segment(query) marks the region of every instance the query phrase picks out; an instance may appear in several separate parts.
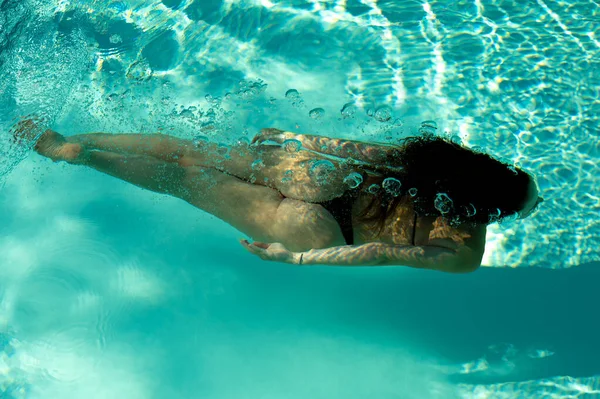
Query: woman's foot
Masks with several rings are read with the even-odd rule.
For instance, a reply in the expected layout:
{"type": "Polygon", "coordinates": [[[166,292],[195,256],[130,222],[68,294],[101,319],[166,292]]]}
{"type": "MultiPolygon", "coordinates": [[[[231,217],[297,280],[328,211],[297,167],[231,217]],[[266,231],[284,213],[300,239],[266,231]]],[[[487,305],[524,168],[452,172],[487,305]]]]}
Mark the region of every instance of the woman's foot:
{"type": "MultiPolygon", "coordinates": [[[[52,130],[46,130],[38,139],[34,146],[35,151],[41,155],[51,159],[56,162],[63,161],[74,163],[81,158],[83,151],[82,146],[78,144],[68,143],[64,136],[52,130]]],[[[38,126],[33,119],[26,119],[17,124],[14,131],[14,137],[16,142],[33,141],[38,133],[38,126]]]]}
{"type": "Polygon", "coordinates": [[[46,130],[35,144],[34,149],[41,155],[51,159],[56,162],[59,161],[64,161],[74,163],[79,159],[80,159],[83,151],[82,146],[79,144],[68,143],[62,135],[52,130],[46,130]]]}

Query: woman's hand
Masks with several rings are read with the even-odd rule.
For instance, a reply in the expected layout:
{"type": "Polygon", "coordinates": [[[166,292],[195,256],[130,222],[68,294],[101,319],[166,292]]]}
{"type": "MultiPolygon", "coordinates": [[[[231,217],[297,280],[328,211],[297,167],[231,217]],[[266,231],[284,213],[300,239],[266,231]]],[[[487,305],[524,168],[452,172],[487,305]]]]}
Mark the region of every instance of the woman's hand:
{"type": "Polygon", "coordinates": [[[281,244],[277,243],[267,244],[268,243],[256,242],[251,243],[247,240],[243,239],[239,242],[251,253],[258,256],[262,259],[268,261],[273,261],[285,263],[296,264],[299,262],[295,258],[299,259],[299,255],[290,251],[281,244]]]}

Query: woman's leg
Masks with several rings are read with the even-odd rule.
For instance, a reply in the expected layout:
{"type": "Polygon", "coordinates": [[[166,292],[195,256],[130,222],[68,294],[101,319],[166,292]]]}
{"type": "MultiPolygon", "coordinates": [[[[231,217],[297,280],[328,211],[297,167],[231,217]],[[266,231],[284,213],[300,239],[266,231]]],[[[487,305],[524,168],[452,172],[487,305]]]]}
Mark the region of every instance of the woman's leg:
{"type": "Polygon", "coordinates": [[[108,151],[90,151],[87,147],[67,141],[63,136],[53,130],[47,130],[38,140],[35,145],[35,149],[39,154],[55,161],[63,161],[76,165],[88,166],[102,172],[126,181],[143,188],[153,191],[180,197],[185,194],[180,186],[184,176],[183,169],[176,163],[165,162],[150,156],[138,155],[125,155],[108,151]]]}
{"type": "Polygon", "coordinates": [[[98,133],[88,133],[71,136],[66,138],[69,143],[79,144],[90,150],[95,150],[106,151],[121,154],[129,154],[150,156],[168,162],[181,162],[182,158],[188,156],[193,152],[197,151],[197,147],[190,141],[163,134],[120,134],[98,133]]]}
{"type": "Polygon", "coordinates": [[[301,251],[309,249],[340,245],[344,243],[339,227],[331,215],[322,206],[284,198],[277,191],[267,187],[250,184],[239,179],[211,168],[204,168],[196,166],[182,166],[175,162],[167,162],[145,155],[128,155],[105,151],[90,151],[80,144],[69,143],[58,133],[48,130],[36,144],[36,149],[39,153],[56,161],[64,161],[74,164],[90,167],[145,189],[178,197],[201,209],[214,215],[254,239],[269,242],[281,242],[292,250],[301,251]]]}
{"type": "MultiPolygon", "coordinates": [[[[261,185],[275,189],[286,197],[307,202],[318,203],[340,196],[347,188],[342,181],[351,171],[341,165],[332,163],[325,167],[314,167],[314,162],[319,160],[316,155],[305,151],[289,152],[280,147],[239,144],[228,147],[206,141],[197,143],[162,134],[117,134],[95,133],[77,135],[66,138],[68,145],[64,145],[64,138],[54,131],[54,134],[60,136],[62,152],[71,151],[79,145],[89,150],[105,151],[125,155],[149,156],[158,160],[183,166],[195,166],[212,168],[256,185],[261,185]],[[326,177],[322,176],[321,169],[325,169],[326,177]]],[[[34,130],[36,123],[32,120],[23,120],[15,128],[15,138],[19,140],[31,138],[30,132],[34,130]]],[[[59,156],[50,152],[45,156],[69,161],[74,155],[63,154],[59,156]]],[[[44,137],[49,137],[46,131],[37,144],[44,141],[44,137]]]]}
{"type": "MultiPolygon", "coordinates": [[[[214,168],[246,180],[250,179],[252,163],[255,159],[256,152],[254,148],[244,144],[225,146],[207,141],[200,141],[196,143],[183,139],[163,134],[123,134],[90,133],[66,137],[69,143],[79,144],[88,149],[113,152],[120,154],[142,155],[152,157],[167,162],[175,162],[182,166],[200,166],[214,168]]],[[[258,184],[264,184],[262,180],[258,184]]]]}
{"type": "Polygon", "coordinates": [[[190,141],[162,134],[121,134],[91,133],[67,137],[67,142],[82,145],[86,148],[123,154],[150,156],[162,161],[176,163],[182,166],[196,166],[213,168],[256,185],[266,186],[277,190],[286,197],[313,203],[322,202],[341,195],[347,188],[343,183],[343,178],[351,172],[338,165],[329,170],[325,167],[312,168],[312,163],[316,160],[315,155],[305,151],[289,152],[280,147],[275,146],[238,144],[227,147],[206,141],[201,141],[196,144],[190,141]],[[321,174],[327,173],[325,179],[321,174]]]}

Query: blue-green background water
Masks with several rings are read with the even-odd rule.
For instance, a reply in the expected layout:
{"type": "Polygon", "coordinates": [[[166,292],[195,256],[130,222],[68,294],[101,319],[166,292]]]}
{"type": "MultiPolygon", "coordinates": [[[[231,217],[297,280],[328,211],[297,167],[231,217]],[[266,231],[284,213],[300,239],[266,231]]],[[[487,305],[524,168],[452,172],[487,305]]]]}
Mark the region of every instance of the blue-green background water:
{"type": "Polygon", "coordinates": [[[600,330],[597,319],[600,229],[599,211],[600,7],[595,1],[377,1],[373,0],[305,1],[248,0],[244,1],[13,1],[0,2],[0,222],[0,397],[15,398],[479,398],[600,397],[600,330]],[[534,172],[547,201],[535,216],[522,222],[490,227],[483,268],[474,274],[457,276],[399,268],[300,268],[260,262],[237,245],[238,231],[180,201],[142,190],[84,168],[55,164],[11,143],[9,131],[15,117],[32,113],[45,118],[47,125],[68,135],[83,132],[163,132],[191,139],[201,136],[227,143],[250,138],[262,127],[271,126],[302,132],[389,142],[417,132],[421,120],[436,120],[439,134],[450,134],[534,172]]]}

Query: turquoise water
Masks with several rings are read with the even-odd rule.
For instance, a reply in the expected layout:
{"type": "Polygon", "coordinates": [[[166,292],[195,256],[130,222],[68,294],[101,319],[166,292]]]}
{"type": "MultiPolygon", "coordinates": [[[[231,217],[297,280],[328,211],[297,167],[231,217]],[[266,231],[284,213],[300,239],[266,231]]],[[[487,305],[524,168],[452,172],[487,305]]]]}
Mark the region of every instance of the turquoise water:
{"type": "Polygon", "coordinates": [[[600,5],[593,1],[343,1],[260,0],[66,1],[6,0],[0,3],[0,392],[1,398],[419,398],[600,398],[600,331],[596,314],[600,276],[600,204],[598,159],[600,155],[600,5]],[[546,201],[532,219],[490,228],[483,268],[474,274],[456,276],[400,268],[300,268],[262,262],[250,256],[237,242],[240,232],[178,200],[145,191],[87,169],[50,162],[11,142],[9,132],[15,117],[34,113],[65,135],[83,132],[163,132],[194,140],[202,136],[225,143],[251,138],[261,127],[271,126],[300,132],[390,142],[417,132],[422,121],[435,120],[440,131],[534,172],[546,201]]]}

